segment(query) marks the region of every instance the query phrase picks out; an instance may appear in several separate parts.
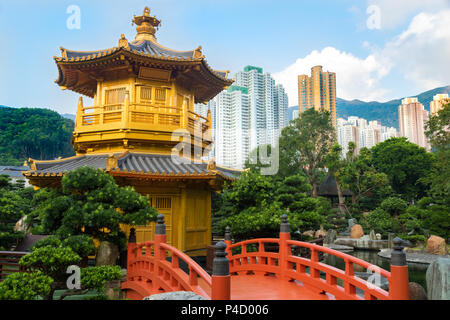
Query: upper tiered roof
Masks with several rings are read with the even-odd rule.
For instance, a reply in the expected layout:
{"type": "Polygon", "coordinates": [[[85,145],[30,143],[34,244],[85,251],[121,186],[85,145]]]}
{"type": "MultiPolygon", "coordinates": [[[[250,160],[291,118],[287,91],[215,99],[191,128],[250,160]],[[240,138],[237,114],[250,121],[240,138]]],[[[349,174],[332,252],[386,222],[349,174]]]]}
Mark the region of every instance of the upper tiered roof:
{"type": "Polygon", "coordinates": [[[171,70],[172,74],[171,78],[180,78],[183,84],[188,84],[194,92],[196,102],[205,102],[211,99],[226,87],[232,84],[233,80],[227,78],[229,71],[223,71],[213,70],[208,64],[203,54],[201,45],[196,50],[178,51],[167,48],[158,43],[155,36],[156,29],[160,24],[160,20],[150,16],[150,9],[146,8],[142,16],[134,17],[133,21],[137,26],[136,40],[129,42],[122,33],[118,46],[102,50],[88,51],[75,51],[61,47],[61,57],[54,57],[59,73],[59,77],[55,82],[61,87],[93,98],[96,92],[98,78],[102,79],[108,68],[120,66],[129,66],[130,70],[138,75],[140,66],[160,69],[171,70]]]}

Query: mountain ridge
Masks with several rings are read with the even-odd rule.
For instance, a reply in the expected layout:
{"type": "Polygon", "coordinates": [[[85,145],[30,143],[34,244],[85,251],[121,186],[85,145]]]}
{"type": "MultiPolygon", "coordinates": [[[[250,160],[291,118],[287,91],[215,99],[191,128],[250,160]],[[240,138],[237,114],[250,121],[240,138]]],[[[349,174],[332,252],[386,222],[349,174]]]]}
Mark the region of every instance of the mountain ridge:
{"type": "MultiPolygon", "coordinates": [[[[367,102],[356,99],[352,100],[347,100],[339,98],[336,99],[337,109],[337,118],[346,118],[350,116],[357,116],[365,119],[369,121],[378,120],[385,126],[399,128],[398,121],[398,107],[401,103],[401,100],[407,97],[403,97],[398,99],[394,99],[386,102],[371,101],[367,102]]],[[[434,95],[442,93],[446,93],[450,95],[450,85],[446,86],[440,87],[423,92],[417,95],[409,96],[410,97],[417,97],[420,103],[424,105],[425,110],[430,111],[430,103],[433,99],[434,95]]]]}

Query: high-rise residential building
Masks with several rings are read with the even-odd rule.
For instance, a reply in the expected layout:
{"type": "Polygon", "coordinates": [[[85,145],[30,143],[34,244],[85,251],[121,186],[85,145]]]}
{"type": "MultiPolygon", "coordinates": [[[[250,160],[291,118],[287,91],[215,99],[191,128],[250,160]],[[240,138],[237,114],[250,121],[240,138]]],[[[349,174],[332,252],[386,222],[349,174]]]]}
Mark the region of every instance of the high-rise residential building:
{"type": "Polygon", "coordinates": [[[342,153],[344,157],[347,154],[348,150],[348,146],[349,142],[354,142],[356,145],[356,152],[358,152],[360,148],[360,143],[359,139],[360,131],[358,127],[358,126],[353,125],[350,123],[346,122],[341,125],[338,125],[337,129],[338,135],[338,143],[341,145],[342,149],[342,153]]]}
{"type": "Polygon", "coordinates": [[[402,104],[398,107],[399,121],[400,132],[400,136],[407,137],[409,141],[416,144],[429,150],[430,148],[427,140],[425,136],[424,131],[425,124],[428,120],[429,116],[428,111],[425,110],[423,105],[419,102],[417,98],[406,98],[402,100],[402,104]]]}
{"type": "MultiPolygon", "coordinates": [[[[226,90],[222,92],[209,102],[208,107],[211,112],[213,132],[214,147],[213,154],[218,165],[231,168],[242,169],[251,151],[259,146],[268,144],[275,146],[283,128],[288,125],[288,97],[282,85],[276,85],[270,73],[264,73],[262,68],[247,65],[244,70],[235,74],[235,83],[226,90]]],[[[205,107],[199,105],[196,112],[201,114],[205,107]]]]}
{"type": "Polygon", "coordinates": [[[365,119],[354,116],[352,116],[347,119],[339,118],[337,120],[337,126],[338,142],[342,147],[343,151],[342,153],[344,157],[348,150],[348,143],[353,141],[356,145],[356,152],[359,153],[359,150],[364,147],[369,148],[392,137],[397,137],[397,131],[395,128],[382,126],[379,121],[368,121],[365,119]]]}
{"type": "Polygon", "coordinates": [[[438,94],[433,97],[433,101],[430,102],[430,116],[433,116],[441,110],[443,105],[443,102],[449,98],[448,94],[438,94]]]}
{"type": "Polygon", "coordinates": [[[311,76],[305,75],[298,75],[298,90],[299,110],[300,114],[308,109],[313,108],[317,111],[329,111],[331,115],[333,126],[337,127],[336,110],[336,74],[333,72],[323,72],[323,66],[314,66],[311,70],[311,76]]]}

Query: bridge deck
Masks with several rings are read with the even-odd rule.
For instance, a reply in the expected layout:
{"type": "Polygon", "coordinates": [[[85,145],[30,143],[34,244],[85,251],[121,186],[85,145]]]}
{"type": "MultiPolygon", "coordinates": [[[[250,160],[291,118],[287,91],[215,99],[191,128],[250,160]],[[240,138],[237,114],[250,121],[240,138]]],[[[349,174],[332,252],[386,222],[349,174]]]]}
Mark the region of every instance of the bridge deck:
{"type": "MultiPolygon", "coordinates": [[[[255,275],[239,275],[231,276],[231,300],[331,300],[335,298],[331,295],[323,294],[319,294],[307,288],[299,281],[290,282],[281,280],[273,276],[255,275]]],[[[207,291],[209,295],[211,293],[207,291]]]]}

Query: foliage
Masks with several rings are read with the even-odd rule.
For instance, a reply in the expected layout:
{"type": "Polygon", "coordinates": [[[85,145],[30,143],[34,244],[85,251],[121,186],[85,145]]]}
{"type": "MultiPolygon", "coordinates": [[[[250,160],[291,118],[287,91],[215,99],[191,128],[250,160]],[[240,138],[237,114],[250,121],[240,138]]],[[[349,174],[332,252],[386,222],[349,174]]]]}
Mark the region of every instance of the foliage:
{"type": "Polygon", "coordinates": [[[420,215],[419,215],[422,225],[423,229],[428,230],[430,234],[434,234],[442,237],[446,239],[450,238],[450,220],[449,207],[445,205],[435,202],[433,198],[425,197],[418,202],[417,206],[420,210],[420,215]]]}
{"type": "MultiPolygon", "coordinates": [[[[19,263],[24,268],[31,272],[30,275],[39,275],[44,276],[43,281],[49,288],[45,290],[37,290],[33,283],[28,281],[26,277],[14,279],[14,285],[24,287],[24,292],[33,292],[32,296],[41,295],[44,299],[48,299],[52,300],[54,291],[58,288],[65,288],[64,283],[67,277],[66,271],[69,266],[78,264],[82,258],[66,245],[71,245],[80,251],[85,253],[89,251],[87,245],[86,236],[75,236],[62,241],[55,237],[51,237],[42,240],[32,248],[32,252],[22,257],[19,263]]],[[[94,290],[104,293],[106,281],[121,279],[122,273],[119,266],[101,266],[99,267],[90,267],[81,269],[81,289],[68,290],[61,295],[60,299],[76,294],[76,295],[83,294],[90,290],[94,290]]],[[[14,295],[14,290],[6,286],[4,295],[14,295]]],[[[2,294],[0,289],[0,295],[2,294]]]]}
{"type": "Polygon", "coordinates": [[[409,241],[414,245],[416,245],[420,243],[424,244],[427,242],[427,238],[423,235],[416,234],[412,235],[406,234],[399,234],[398,237],[405,241],[409,241]]]}
{"type": "Polygon", "coordinates": [[[352,200],[354,205],[361,209],[367,208],[370,209],[377,207],[384,197],[392,192],[387,175],[383,173],[378,172],[372,164],[372,155],[371,150],[364,148],[361,149],[358,155],[356,155],[356,145],[353,143],[349,143],[349,150],[346,156],[346,161],[345,166],[340,169],[339,174],[339,179],[344,186],[349,188],[353,192],[352,200]]]}
{"type": "Polygon", "coordinates": [[[448,100],[442,105],[442,109],[436,114],[438,115],[431,116],[429,120],[426,124],[426,129],[425,133],[432,146],[436,148],[443,149],[450,149],[450,132],[449,128],[450,120],[450,100],[448,100]]]}
{"type": "Polygon", "coordinates": [[[431,170],[435,161],[435,156],[417,145],[408,141],[403,137],[401,138],[392,138],[380,143],[372,148],[372,161],[377,171],[385,173],[388,177],[394,191],[409,201],[416,200],[426,195],[427,190],[426,185],[422,182],[421,178],[427,176],[431,170]]]}
{"type": "Polygon", "coordinates": [[[396,232],[400,230],[397,222],[392,218],[390,214],[381,208],[377,208],[368,215],[365,220],[371,230],[372,228],[376,232],[385,235],[390,232],[396,232]]]}
{"type": "Polygon", "coordinates": [[[51,284],[53,283],[53,279],[40,271],[32,273],[26,273],[20,272],[9,275],[4,281],[0,282],[0,300],[34,300],[41,296],[45,296],[49,294],[51,290],[51,284]]]}
{"type": "Polygon", "coordinates": [[[0,250],[10,250],[11,246],[18,242],[18,241],[24,237],[24,233],[22,232],[14,231],[15,224],[22,218],[22,216],[26,214],[30,208],[29,204],[16,193],[11,191],[0,189],[0,250]]]}
{"type": "Polygon", "coordinates": [[[95,289],[99,291],[103,291],[105,287],[106,281],[118,280],[121,278],[122,274],[121,268],[118,266],[98,266],[96,267],[89,267],[81,269],[81,284],[83,288],[95,289]]]}
{"type": "Polygon", "coordinates": [[[53,247],[49,245],[47,246],[35,248],[31,253],[22,257],[19,262],[21,266],[31,271],[42,271],[45,275],[49,276],[55,280],[61,280],[65,275],[68,266],[78,264],[81,260],[80,256],[79,256],[68,247],[53,247]]]}
{"type": "Polygon", "coordinates": [[[81,257],[86,257],[95,253],[95,247],[92,238],[86,235],[75,235],[77,236],[72,236],[67,238],[62,241],[62,245],[65,246],[69,247],[76,253],[81,257]]]}
{"type": "Polygon", "coordinates": [[[29,108],[0,108],[0,163],[4,165],[20,165],[29,158],[44,160],[45,159],[53,159],[59,156],[65,157],[74,155],[73,149],[71,143],[71,139],[74,126],[74,121],[64,118],[56,112],[47,109],[29,108]]]}
{"type": "Polygon", "coordinates": [[[143,225],[156,220],[157,211],[151,207],[148,198],[137,193],[130,187],[119,187],[111,176],[101,170],[88,167],[82,167],[66,174],[62,180],[62,191],[54,190],[40,190],[35,198],[36,208],[29,218],[34,224],[40,225],[40,231],[46,234],[54,234],[61,239],[76,235],[89,235],[101,241],[110,241],[122,248],[126,240],[124,234],[120,229],[120,224],[137,225],[143,225]]]}
{"type": "Polygon", "coordinates": [[[55,248],[64,247],[69,247],[70,249],[81,257],[86,257],[95,253],[95,247],[92,238],[86,235],[78,235],[76,236],[71,236],[61,241],[58,237],[52,236],[45,238],[35,243],[30,249],[32,250],[43,247],[50,246],[55,248]]]}
{"type": "Polygon", "coordinates": [[[258,237],[272,237],[278,235],[281,216],[287,213],[291,230],[293,233],[299,229],[306,230],[317,227],[325,221],[323,215],[329,208],[328,202],[321,198],[312,198],[306,195],[312,189],[306,178],[299,174],[287,177],[281,181],[271,176],[261,176],[258,172],[248,171],[242,174],[241,178],[231,185],[226,187],[222,196],[223,204],[218,213],[224,217],[218,224],[218,231],[223,234],[225,227],[229,225],[234,238],[240,240],[258,237]]]}
{"type": "Polygon", "coordinates": [[[329,112],[318,112],[313,109],[310,109],[300,114],[298,118],[292,121],[288,127],[284,128],[279,140],[279,149],[280,161],[279,174],[283,177],[287,177],[302,172],[308,179],[312,187],[312,193],[313,197],[317,197],[317,187],[320,182],[327,155],[335,140],[335,131],[331,123],[331,118],[329,112]]]}
{"type": "Polygon", "coordinates": [[[406,211],[406,210],[408,206],[407,202],[400,198],[396,197],[390,197],[386,199],[381,203],[380,208],[387,212],[393,217],[397,217],[406,211]]]}

